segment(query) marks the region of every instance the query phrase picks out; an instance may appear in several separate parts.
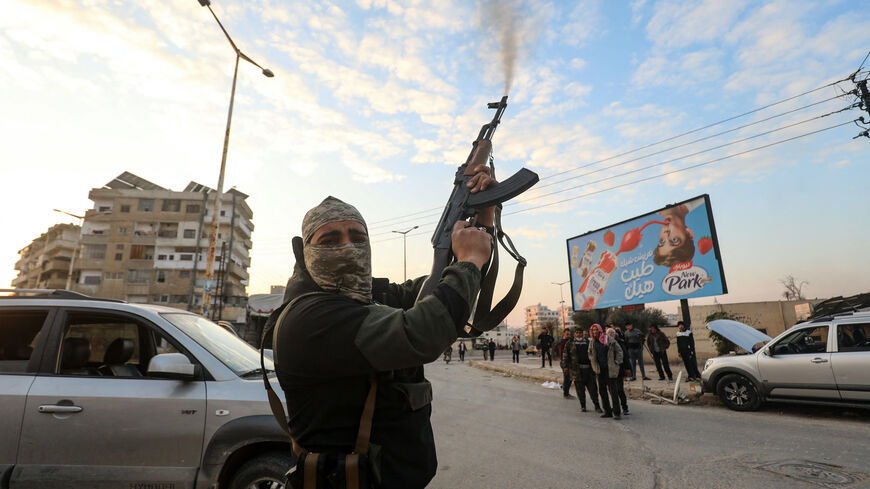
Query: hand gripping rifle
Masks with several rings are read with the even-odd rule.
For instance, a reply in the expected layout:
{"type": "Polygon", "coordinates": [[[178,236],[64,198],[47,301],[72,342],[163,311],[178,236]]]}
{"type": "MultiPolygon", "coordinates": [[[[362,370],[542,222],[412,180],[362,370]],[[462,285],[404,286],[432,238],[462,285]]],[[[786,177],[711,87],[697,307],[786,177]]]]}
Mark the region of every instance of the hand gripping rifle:
{"type": "Polygon", "coordinates": [[[455,261],[452,251],[451,237],[454,224],[458,221],[471,219],[471,224],[475,226],[478,213],[483,209],[496,205],[493,235],[498,239],[493,241],[493,252],[488,269],[484,270],[485,276],[474,312],[473,324],[465,327],[466,336],[476,336],[497,326],[515,306],[521,293],[523,276],[526,261],[517,251],[509,237],[503,232],[500,219],[502,203],[519,195],[538,182],[538,175],[524,167],[506,180],[492,185],[485,190],[472,194],[466,184],[474,175],[474,169],[483,164],[490,164],[491,176],[495,179],[495,168],[491,157],[492,151],[491,139],[500,121],[507,104],[507,95],[498,102],[489,103],[488,108],[497,110],[492,121],[483,125],[465,163],[459,167],[455,175],[454,187],[431,240],[434,248],[433,266],[418,295],[417,301],[431,294],[440,281],[443,269],[455,261]],[[490,310],[498,269],[498,242],[517,261],[514,282],[507,294],[494,308],[490,310]]]}

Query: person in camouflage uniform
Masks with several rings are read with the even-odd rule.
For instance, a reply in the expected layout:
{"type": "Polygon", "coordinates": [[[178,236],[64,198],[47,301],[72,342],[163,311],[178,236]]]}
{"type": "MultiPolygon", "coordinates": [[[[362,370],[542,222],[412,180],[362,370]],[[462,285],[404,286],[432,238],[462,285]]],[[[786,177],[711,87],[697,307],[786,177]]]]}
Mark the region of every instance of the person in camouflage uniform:
{"type": "MultiPolygon", "coordinates": [[[[437,359],[463,331],[480,288],[481,270],[491,255],[491,234],[461,221],[455,224],[451,241],[457,262],[445,268],[433,293],[418,302],[416,298],[426,277],[391,285],[386,279],[372,279],[370,249],[367,226],[357,209],[331,196],[304,216],[301,236],[292,240],[296,262],[293,275],[288,282],[281,320],[276,324],[273,339],[275,371],[286,398],[289,429],[297,443],[311,452],[347,454],[353,452],[361,414],[373,374],[378,381],[368,457],[380,489],[412,489],[425,487],[436,473],[437,465],[433,433],[430,421],[432,390],[422,366],[437,359]]],[[[495,180],[489,177],[489,169],[482,165],[472,180],[472,194],[484,189],[495,180]]],[[[477,221],[483,226],[492,226],[493,208],[482,211],[477,221]]]]}
{"type": "Polygon", "coordinates": [[[589,357],[589,343],[588,334],[578,329],[574,333],[573,339],[565,343],[561,360],[561,366],[564,372],[570,375],[574,383],[576,392],[580,403],[582,412],[586,412],[586,392],[588,391],[596,412],[602,412],[599,404],[597,384],[589,357]]]}

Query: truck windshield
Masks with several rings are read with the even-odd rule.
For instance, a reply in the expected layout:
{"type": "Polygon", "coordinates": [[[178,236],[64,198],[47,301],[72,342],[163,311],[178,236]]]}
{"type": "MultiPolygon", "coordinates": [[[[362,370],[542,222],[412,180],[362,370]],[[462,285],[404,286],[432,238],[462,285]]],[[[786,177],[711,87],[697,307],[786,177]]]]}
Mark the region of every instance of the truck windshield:
{"type": "MultiPolygon", "coordinates": [[[[243,376],[260,369],[260,356],[258,350],[220,326],[200,316],[184,313],[162,313],[161,316],[168,320],[238,375],[243,376]]],[[[273,362],[266,356],[265,365],[268,372],[274,370],[273,362]]]]}

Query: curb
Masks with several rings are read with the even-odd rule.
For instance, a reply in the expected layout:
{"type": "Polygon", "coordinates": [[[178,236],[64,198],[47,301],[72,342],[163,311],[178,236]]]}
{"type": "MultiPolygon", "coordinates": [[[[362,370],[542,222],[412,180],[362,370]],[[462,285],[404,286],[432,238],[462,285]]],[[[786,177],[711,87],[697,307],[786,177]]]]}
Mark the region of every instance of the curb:
{"type": "MultiPolygon", "coordinates": [[[[525,368],[517,367],[506,367],[476,360],[469,360],[469,366],[501,373],[511,376],[542,382],[562,382],[562,374],[549,370],[538,372],[532,372],[525,368]]],[[[696,392],[683,388],[687,399],[681,401],[681,405],[708,406],[722,406],[721,402],[714,394],[696,392]]],[[[625,391],[628,398],[636,400],[648,400],[652,403],[659,404],[669,404],[654,398],[644,397],[642,388],[640,383],[630,383],[625,386],[625,391]]],[[[673,397],[674,385],[663,387],[649,387],[649,392],[669,399],[673,397]]]]}

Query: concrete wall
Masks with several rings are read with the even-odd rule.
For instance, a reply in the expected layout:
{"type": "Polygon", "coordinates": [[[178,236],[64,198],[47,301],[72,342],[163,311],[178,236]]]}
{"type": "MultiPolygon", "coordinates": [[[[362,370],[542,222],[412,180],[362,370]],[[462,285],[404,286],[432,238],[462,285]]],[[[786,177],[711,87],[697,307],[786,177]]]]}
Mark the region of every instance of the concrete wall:
{"type": "MultiPolygon", "coordinates": [[[[705,359],[717,355],[714,345],[708,336],[708,331],[706,327],[706,317],[716,312],[725,311],[735,317],[740,321],[764,332],[769,336],[775,337],[789,328],[805,319],[796,313],[796,306],[802,306],[819,301],[820,299],[811,300],[753,302],[724,304],[702,305],[690,306],[690,314],[692,329],[696,343],[696,349],[699,359],[705,359]]],[[[672,346],[669,350],[669,358],[676,358],[676,344],[675,340],[676,328],[662,328],[672,340],[672,346]]]]}

